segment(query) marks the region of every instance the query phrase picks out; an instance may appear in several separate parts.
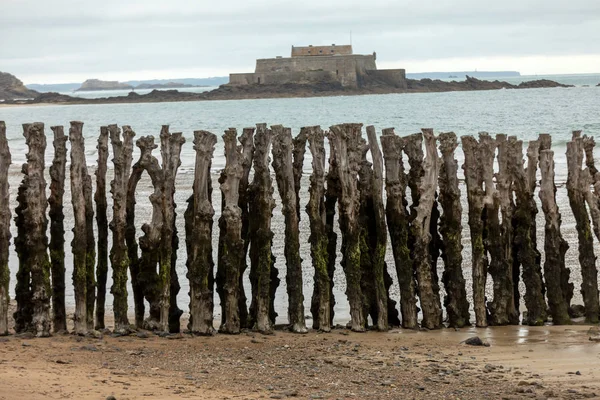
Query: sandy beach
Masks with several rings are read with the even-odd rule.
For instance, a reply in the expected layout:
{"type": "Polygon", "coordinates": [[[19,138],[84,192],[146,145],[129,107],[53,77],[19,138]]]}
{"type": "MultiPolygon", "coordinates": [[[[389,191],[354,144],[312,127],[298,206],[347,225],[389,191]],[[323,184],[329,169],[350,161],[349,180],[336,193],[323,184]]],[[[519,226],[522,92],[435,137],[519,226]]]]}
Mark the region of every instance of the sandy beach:
{"type": "Polygon", "coordinates": [[[346,399],[445,398],[451,399],[596,398],[600,393],[597,365],[600,361],[600,343],[589,341],[588,326],[534,327],[509,326],[484,329],[468,328],[459,330],[423,331],[395,330],[385,333],[371,332],[360,334],[339,328],[326,335],[312,331],[304,336],[278,331],[273,335],[265,336],[249,332],[236,336],[195,337],[184,335],[162,338],[145,332],[129,337],[84,338],[71,335],[61,335],[46,339],[33,339],[26,336],[1,338],[0,357],[2,376],[0,383],[0,399],[106,399],[113,395],[115,399],[252,399],[273,398],[346,399]],[[460,342],[476,335],[488,342],[490,347],[470,346],[460,342]]]}

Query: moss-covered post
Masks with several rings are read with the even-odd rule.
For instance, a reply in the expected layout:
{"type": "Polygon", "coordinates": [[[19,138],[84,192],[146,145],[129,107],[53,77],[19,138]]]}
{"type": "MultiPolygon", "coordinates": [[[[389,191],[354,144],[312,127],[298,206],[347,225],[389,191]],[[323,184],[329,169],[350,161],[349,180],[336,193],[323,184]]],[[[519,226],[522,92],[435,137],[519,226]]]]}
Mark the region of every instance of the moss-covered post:
{"type": "Polygon", "coordinates": [[[508,164],[513,183],[516,205],[513,216],[515,255],[522,267],[522,275],[526,290],[524,299],[527,310],[527,317],[524,323],[535,326],[544,324],[547,318],[546,311],[546,303],[544,298],[542,277],[539,273],[538,252],[535,243],[536,236],[534,231],[535,227],[535,217],[537,209],[532,188],[535,188],[535,173],[539,156],[539,141],[530,141],[528,149],[528,158],[536,161],[528,163],[527,172],[523,167],[522,142],[511,136],[508,140],[508,164]],[[532,186],[530,179],[534,180],[532,186]]]}
{"type": "Polygon", "coordinates": [[[286,284],[288,295],[288,318],[291,331],[297,333],[307,333],[304,315],[303,295],[302,262],[300,255],[299,226],[299,213],[297,209],[298,200],[296,195],[294,169],[292,152],[299,149],[293,149],[293,140],[290,128],[285,128],[281,125],[275,125],[271,127],[273,134],[273,141],[272,150],[273,160],[272,165],[275,171],[277,187],[282,201],[282,213],[284,216],[285,226],[284,250],[286,261],[286,284]]]}
{"type": "Polygon", "coordinates": [[[570,324],[570,318],[568,313],[570,302],[569,292],[573,293],[573,284],[569,284],[568,280],[570,272],[565,263],[565,255],[569,246],[562,236],[560,229],[561,225],[561,216],[556,201],[556,187],[554,179],[554,153],[549,148],[540,152],[539,162],[541,173],[541,181],[539,194],[545,219],[545,236],[544,251],[545,255],[544,272],[547,289],[548,305],[553,324],[558,325],[570,324]],[[564,274],[567,278],[566,292],[562,282],[564,274]]]}
{"type": "MultiPolygon", "coordinates": [[[[14,240],[14,244],[19,260],[19,267],[16,275],[15,298],[17,305],[16,310],[13,315],[15,322],[15,332],[20,333],[32,330],[32,303],[31,280],[31,267],[29,259],[29,251],[27,247],[27,230],[25,222],[25,215],[24,211],[28,206],[28,201],[27,192],[29,184],[28,165],[26,162],[22,167],[21,171],[23,175],[23,179],[18,188],[17,199],[17,206],[15,209],[15,223],[17,230],[17,235],[14,240]]],[[[29,124],[23,124],[23,131],[28,130],[29,124]]]]}
{"type": "Polygon", "coordinates": [[[361,254],[360,237],[361,231],[359,223],[360,201],[360,194],[358,190],[358,175],[362,154],[362,124],[342,124],[329,127],[330,131],[328,137],[330,145],[338,164],[337,169],[341,192],[339,207],[340,213],[340,226],[343,238],[343,255],[342,264],[346,277],[347,286],[346,291],[350,307],[350,326],[353,331],[362,332],[366,330],[367,317],[365,310],[365,304],[361,286],[362,273],[361,268],[361,254]]]}
{"type": "Polygon", "coordinates": [[[29,254],[27,258],[30,264],[31,278],[32,322],[32,332],[38,337],[50,336],[51,325],[50,310],[51,287],[50,280],[50,262],[48,254],[48,238],[46,232],[48,223],[46,212],[48,205],[46,197],[46,182],[44,177],[46,140],[43,123],[37,122],[26,126],[24,134],[29,150],[27,156],[28,185],[25,195],[27,199],[27,207],[23,210],[26,236],[26,250],[29,254]]]}
{"type": "Polygon", "coordinates": [[[400,310],[402,318],[402,328],[413,329],[418,328],[415,283],[413,269],[413,264],[408,243],[409,227],[409,216],[406,208],[407,204],[406,194],[407,180],[404,170],[402,155],[404,144],[403,139],[395,134],[393,128],[389,128],[382,131],[381,142],[385,162],[386,208],[386,215],[400,292],[400,310]]]}
{"type": "Polygon", "coordinates": [[[101,126],[97,145],[98,155],[98,166],[95,173],[96,177],[96,191],[94,195],[94,199],[96,204],[96,221],[98,232],[98,242],[96,274],[97,290],[95,329],[105,329],[105,313],[106,291],[108,268],[108,223],[107,210],[108,206],[106,194],[106,180],[108,157],[109,152],[108,145],[108,126],[101,126]]]}
{"type": "Polygon", "coordinates": [[[108,129],[113,150],[114,178],[111,182],[111,193],[113,197],[113,218],[110,224],[110,228],[112,232],[112,245],[110,253],[110,259],[113,272],[113,284],[111,289],[114,299],[113,305],[115,325],[115,331],[121,333],[129,332],[129,323],[127,315],[127,274],[129,266],[129,261],[125,236],[126,218],[127,189],[132,160],[134,133],[129,126],[123,126],[123,140],[121,140],[121,130],[115,125],[109,125],[108,129]]]}
{"type": "MultiPolygon", "coordinates": [[[[335,298],[333,293],[334,277],[336,267],[337,247],[337,234],[335,230],[335,220],[336,206],[341,195],[341,189],[338,168],[338,162],[334,152],[332,152],[330,146],[329,163],[329,168],[325,177],[326,183],[325,195],[326,229],[328,241],[327,242],[327,269],[330,285],[330,309],[329,313],[330,317],[330,326],[333,322],[334,314],[335,298]]],[[[315,315],[314,303],[311,307],[311,312],[315,315]]],[[[324,133],[324,137],[328,137],[328,133],[324,133]]]]}
{"type": "Polygon", "coordinates": [[[186,246],[188,255],[187,264],[187,277],[190,283],[190,316],[188,328],[193,334],[204,335],[210,335],[214,333],[213,322],[213,311],[214,263],[212,255],[212,234],[214,211],[212,202],[211,164],[214,150],[217,139],[215,134],[205,131],[194,131],[194,150],[196,151],[195,170],[192,195],[188,201],[188,208],[185,214],[186,230],[186,246]]]}
{"type": "Polygon", "coordinates": [[[244,248],[244,242],[241,236],[242,228],[242,214],[239,204],[239,185],[243,174],[242,157],[240,150],[236,145],[237,133],[234,128],[226,130],[223,136],[226,163],[219,180],[223,201],[223,206],[219,224],[220,232],[218,254],[218,264],[216,284],[221,303],[221,323],[219,331],[223,333],[236,334],[240,333],[239,304],[239,287],[241,266],[244,248]]]}
{"type": "Polygon", "coordinates": [[[519,316],[515,306],[513,274],[513,260],[512,251],[513,241],[511,192],[512,180],[508,167],[509,153],[507,138],[504,134],[498,134],[494,140],[488,135],[480,134],[480,140],[483,147],[484,175],[486,194],[486,222],[488,226],[487,235],[484,239],[484,244],[491,257],[489,272],[494,281],[493,290],[493,300],[487,303],[490,316],[489,324],[496,325],[518,324],[519,316]],[[498,151],[498,163],[499,169],[496,175],[496,186],[493,180],[493,162],[496,147],[498,151]],[[500,221],[500,212],[502,217],[500,221]]]}
{"type": "Polygon", "coordinates": [[[66,145],[67,137],[62,126],[53,126],[51,128],[54,134],[54,158],[52,164],[49,169],[51,181],[49,202],[50,232],[50,243],[49,243],[51,266],[52,296],[53,332],[67,331],[67,326],[65,304],[65,265],[64,260],[65,256],[64,223],[63,200],[65,188],[66,163],[67,155],[66,145]]]}
{"type": "MultiPolygon", "coordinates": [[[[431,252],[429,247],[431,238],[430,229],[430,221],[437,185],[440,164],[436,146],[436,139],[431,129],[422,129],[425,142],[425,157],[422,165],[423,173],[415,182],[419,192],[418,204],[415,210],[416,214],[411,226],[411,230],[414,241],[413,259],[416,273],[417,285],[423,317],[421,325],[428,329],[439,329],[442,325],[442,312],[438,285],[433,273],[431,252]]],[[[410,160],[417,160],[422,148],[416,144],[421,142],[419,134],[419,140],[412,140],[411,145],[405,146],[405,150],[410,160]]]]}
{"type": "Polygon", "coordinates": [[[487,327],[487,313],[485,301],[485,290],[487,278],[488,261],[486,252],[483,241],[485,226],[484,202],[485,194],[483,186],[483,170],[482,147],[474,137],[470,136],[462,136],[461,139],[465,160],[462,168],[464,172],[467,191],[467,197],[469,210],[468,215],[470,234],[472,265],[472,280],[474,311],[477,327],[487,327]]]}
{"type": "Polygon", "coordinates": [[[11,161],[11,156],[6,136],[6,126],[4,121],[0,121],[0,336],[8,335],[8,322],[9,288],[10,273],[8,264],[9,256],[9,248],[11,235],[10,230],[10,224],[11,212],[9,206],[9,200],[10,193],[8,179],[8,172],[11,161]]]}
{"type": "Polygon", "coordinates": [[[331,331],[330,306],[330,283],[328,271],[328,254],[327,250],[328,244],[325,203],[324,199],[325,191],[325,162],[324,133],[320,126],[302,127],[302,129],[306,134],[312,158],[312,173],[310,177],[309,200],[306,209],[309,218],[310,232],[309,240],[311,247],[311,256],[314,269],[314,288],[311,303],[311,311],[313,319],[313,328],[326,332],[331,331]]]}
{"type": "Polygon", "coordinates": [[[272,252],[273,233],[271,227],[272,210],[275,206],[272,183],[269,167],[269,156],[272,139],[272,131],[266,128],[266,124],[257,124],[255,139],[255,148],[253,160],[254,170],[254,178],[250,188],[250,233],[251,239],[250,252],[253,286],[253,306],[251,311],[255,329],[263,333],[268,333],[272,332],[275,316],[273,307],[274,291],[278,285],[277,270],[274,265],[275,261],[272,252]]]}
{"type": "Polygon", "coordinates": [[[249,185],[249,176],[252,165],[254,150],[254,136],[255,128],[251,127],[249,128],[244,128],[242,134],[239,139],[242,149],[241,153],[242,157],[242,167],[243,171],[239,186],[239,199],[238,204],[242,213],[242,227],[241,236],[244,243],[244,249],[241,264],[239,278],[239,310],[240,326],[247,329],[251,328],[248,311],[247,300],[244,285],[244,274],[248,266],[246,258],[250,246],[249,229],[249,193],[248,189],[249,185]]]}
{"type": "Polygon", "coordinates": [[[163,182],[162,193],[162,205],[163,223],[161,232],[159,268],[160,286],[161,284],[160,301],[161,312],[160,317],[160,327],[163,332],[169,332],[172,326],[177,333],[179,329],[179,318],[183,312],[175,304],[171,304],[172,299],[171,295],[172,281],[171,277],[175,266],[173,260],[173,242],[176,213],[175,212],[176,205],[174,200],[175,190],[175,181],[178,169],[181,164],[180,157],[182,145],[186,142],[181,132],[170,133],[167,125],[163,125],[160,134],[163,182]]]}
{"type": "Polygon", "coordinates": [[[442,256],[444,263],[444,270],[442,278],[446,292],[444,303],[448,317],[449,327],[459,328],[470,325],[469,320],[470,316],[464,277],[462,271],[462,208],[460,200],[460,194],[458,175],[458,163],[455,157],[455,151],[458,145],[457,138],[454,132],[439,134],[439,147],[442,159],[438,183],[440,192],[439,201],[443,211],[440,223],[440,231],[443,239],[442,256]]]}
{"type": "Polygon", "coordinates": [[[70,156],[71,160],[70,173],[71,193],[74,217],[73,240],[71,243],[73,256],[73,284],[75,296],[74,330],[75,334],[82,335],[86,334],[88,330],[87,319],[87,293],[88,287],[87,276],[88,272],[87,267],[87,240],[86,199],[84,196],[84,188],[87,172],[84,142],[82,131],[83,122],[73,121],[69,130],[69,138],[71,145],[71,149],[70,156]]]}
{"type": "Polygon", "coordinates": [[[377,138],[376,132],[374,126],[368,126],[366,129],[369,149],[372,157],[372,173],[370,177],[370,194],[372,206],[372,216],[371,231],[369,235],[369,245],[372,261],[372,271],[374,279],[375,293],[377,312],[377,317],[374,321],[379,331],[386,331],[390,325],[395,326],[399,326],[398,312],[395,307],[396,303],[389,296],[389,283],[390,279],[385,261],[385,256],[387,244],[387,231],[385,209],[383,199],[383,187],[384,183],[383,162],[383,156],[377,138]]]}
{"type": "Polygon", "coordinates": [[[584,301],[586,323],[598,323],[600,310],[599,301],[597,272],[593,247],[593,238],[586,203],[586,195],[590,191],[591,179],[588,168],[582,172],[583,153],[583,145],[580,131],[574,131],[572,140],[567,143],[567,153],[566,151],[568,169],[567,188],[570,205],[576,221],[576,228],[578,233],[579,251],[579,259],[582,277],[581,293],[584,301]]]}

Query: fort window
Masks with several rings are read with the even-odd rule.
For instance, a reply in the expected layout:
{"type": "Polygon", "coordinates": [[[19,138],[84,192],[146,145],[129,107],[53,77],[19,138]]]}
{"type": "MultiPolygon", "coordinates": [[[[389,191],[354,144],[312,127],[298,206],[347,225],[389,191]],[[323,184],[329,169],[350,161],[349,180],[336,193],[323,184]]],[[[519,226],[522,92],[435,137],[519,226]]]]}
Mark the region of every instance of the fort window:
{"type": "Polygon", "coordinates": [[[336,76],[339,76],[339,70],[336,70],[336,76]]]}
{"type": "Polygon", "coordinates": [[[261,84],[261,79],[262,78],[258,77],[258,84],[261,84]]]}

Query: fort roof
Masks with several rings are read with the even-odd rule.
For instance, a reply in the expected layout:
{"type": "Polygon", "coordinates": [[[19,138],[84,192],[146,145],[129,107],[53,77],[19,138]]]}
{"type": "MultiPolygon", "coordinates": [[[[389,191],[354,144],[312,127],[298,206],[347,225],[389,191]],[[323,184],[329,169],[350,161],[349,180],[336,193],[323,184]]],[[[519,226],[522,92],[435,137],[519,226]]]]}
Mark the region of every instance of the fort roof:
{"type": "Polygon", "coordinates": [[[291,57],[321,56],[342,55],[353,55],[352,45],[337,45],[333,44],[329,46],[292,46],[291,57]]]}

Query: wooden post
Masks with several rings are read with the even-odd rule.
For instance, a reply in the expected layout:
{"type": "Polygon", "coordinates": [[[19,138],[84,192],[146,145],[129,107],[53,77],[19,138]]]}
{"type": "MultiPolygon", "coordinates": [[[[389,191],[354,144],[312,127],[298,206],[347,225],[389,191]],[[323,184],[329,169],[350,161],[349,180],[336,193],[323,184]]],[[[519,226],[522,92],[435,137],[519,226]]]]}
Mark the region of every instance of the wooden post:
{"type": "Polygon", "coordinates": [[[162,197],[162,204],[161,211],[163,215],[163,221],[160,244],[159,274],[161,287],[160,300],[161,313],[160,318],[160,327],[163,332],[169,332],[170,324],[178,333],[179,329],[179,317],[183,312],[179,310],[176,304],[171,304],[171,291],[173,270],[175,266],[173,260],[173,241],[175,221],[175,211],[176,205],[174,201],[175,189],[175,180],[178,169],[181,163],[180,158],[181,149],[185,141],[181,132],[170,134],[168,125],[163,125],[160,133],[162,166],[161,174],[163,178],[162,197]]]}
{"type": "MultiPolygon", "coordinates": [[[[569,246],[560,233],[561,217],[556,201],[556,188],[554,180],[554,167],[553,152],[549,147],[545,150],[541,150],[539,161],[541,173],[541,181],[539,194],[545,218],[545,239],[544,250],[545,254],[544,273],[546,282],[549,311],[554,325],[570,324],[571,322],[568,312],[574,285],[568,283],[570,271],[565,266],[565,255],[569,246]],[[566,274],[566,286],[562,283],[566,274]]],[[[551,140],[548,134],[546,139],[551,140]]]]}
{"type": "Polygon", "coordinates": [[[239,201],[239,184],[243,175],[242,156],[236,144],[237,133],[235,129],[228,129],[223,136],[226,164],[219,180],[223,201],[223,206],[219,224],[220,231],[218,256],[217,287],[221,302],[222,317],[219,332],[237,335],[240,331],[239,306],[239,289],[240,275],[244,244],[241,234],[242,227],[241,210],[238,205],[239,201]]]}
{"type": "Polygon", "coordinates": [[[67,157],[66,142],[68,139],[62,126],[53,126],[51,128],[54,134],[54,158],[52,164],[49,169],[51,179],[49,203],[50,231],[50,243],[49,243],[51,266],[52,294],[53,332],[67,331],[67,324],[65,306],[65,253],[63,200],[65,188],[66,162],[67,157]]]}
{"type": "Polygon", "coordinates": [[[96,244],[94,234],[94,219],[93,198],[92,179],[88,172],[84,152],[83,177],[83,194],[85,202],[85,216],[86,238],[86,320],[87,330],[90,331],[94,329],[94,314],[96,295],[95,265],[96,263],[96,244]]]}
{"type": "Polygon", "coordinates": [[[418,328],[415,285],[412,260],[408,243],[409,227],[406,194],[407,179],[403,168],[402,151],[404,147],[404,140],[395,134],[393,128],[382,130],[381,143],[385,160],[386,180],[386,210],[387,224],[390,236],[400,291],[400,308],[403,328],[412,329],[418,328]]]}
{"type": "Polygon", "coordinates": [[[480,134],[480,140],[483,147],[484,175],[486,194],[486,222],[488,226],[488,235],[484,239],[484,244],[491,257],[489,272],[494,281],[494,291],[493,300],[487,304],[490,315],[490,325],[497,325],[518,324],[519,320],[518,312],[515,307],[514,296],[514,286],[512,270],[513,266],[512,248],[513,244],[511,187],[512,181],[508,168],[508,148],[506,135],[501,134],[497,135],[495,140],[486,134],[480,134]],[[494,155],[496,147],[498,148],[498,159],[499,171],[496,175],[496,184],[494,187],[493,176],[493,167],[494,155]],[[502,219],[500,222],[499,212],[501,211],[502,219]]]}
{"type": "MultiPolygon", "coordinates": [[[[376,306],[377,310],[377,318],[373,321],[379,331],[387,331],[389,325],[399,325],[395,303],[389,297],[388,275],[385,257],[387,242],[387,228],[385,218],[385,209],[383,201],[383,159],[377,138],[376,132],[373,126],[366,127],[368,142],[368,147],[371,153],[373,161],[370,177],[370,200],[365,205],[371,204],[370,211],[371,216],[369,238],[369,247],[372,264],[372,272],[374,280],[376,306]]],[[[368,164],[363,162],[364,166],[368,164]]]]}
{"type": "Polygon", "coordinates": [[[214,278],[213,274],[214,264],[212,253],[212,232],[214,212],[212,202],[211,165],[214,149],[217,140],[216,135],[206,131],[194,131],[194,149],[196,153],[193,193],[189,200],[188,208],[185,214],[186,228],[186,246],[188,254],[187,266],[188,270],[187,277],[190,283],[190,319],[187,327],[192,333],[200,335],[210,335],[214,334],[213,321],[213,294],[214,278]]]}
{"type": "Polygon", "coordinates": [[[71,143],[71,151],[70,155],[71,159],[70,174],[71,192],[74,218],[73,239],[71,244],[73,255],[73,282],[75,297],[74,330],[75,334],[82,335],[86,334],[88,330],[87,321],[87,294],[88,286],[87,277],[88,273],[87,266],[87,242],[86,199],[84,195],[85,176],[87,175],[87,169],[85,157],[84,138],[83,140],[82,129],[83,123],[78,121],[72,121],[69,133],[69,139],[71,143]]]}
{"type": "Polygon", "coordinates": [[[472,260],[472,281],[474,310],[477,327],[487,327],[487,313],[485,301],[485,291],[487,276],[488,262],[483,240],[485,227],[484,219],[485,213],[485,194],[483,186],[484,181],[483,170],[483,147],[473,136],[461,136],[463,152],[465,159],[463,166],[467,191],[467,196],[469,208],[468,217],[470,232],[470,236],[472,260]]]}
{"type": "Polygon", "coordinates": [[[576,221],[576,228],[578,233],[579,249],[579,259],[581,267],[582,279],[581,291],[585,307],[586,323],[598,323],[600,310],[599,301],[597,270],[595,264],[596,259],[593,248],[593,239],[587,209],[585,203],[592,182],[588,169],[582,171],[583,153],[583,145],[580,131],[574,131],[572,140],[567,143],[567,158],[568,170],[567,189],[571,208],[576,221]]]}
{"type": "Polygon", "coordinates": [[[300,194],[301,182],[303,171],[303,166],[306,149],[306,145],[310,128],[302,127],[298,135],[293,140],[293,165],[294,187],[296,195],[296,209],[299,222],[301,219],[301,213],[300,194]]]}
{"type": "MultiPolygon", "coordinates": [[[[27,230],[25,218],[25,210],[28,206],[28,198],[27,193],[29,185],[28,163],[22,165],[21,171],[23,175],[23,179],[18,188],[17,201],[18,205],[15,209],[15,223],[17,230],[17,235],[14,240],[15,249],[19,259],[19,267],[16,276],[15,296],[17,307],[13,315],[15,322],[15,332],[20,333],[32,330],[32,306],[31,277],[31,267],[29,259],[30,252],[27,247],[27,230]]],[[[30,124],[23,124],[23,128],[24,132],[28,130],[30,124]]]]}
{"type": "Polygon", "coordinates": [[[455,151],[458,145],[457,138],[453,131],[439,134],[439,148],[442,155],[442,162],[440,170],[439,183],[440,192],[439,199],[443,212],[440,223],[440,230],[443,240],[443,249],[442,256],[444,263],[444,272],[442,278],[446,292],[444,302],[450,327],[459,328],[469,325],[469,305],[466,293],[465,281],[462,271],[462,208],[460,200],[460,193],[458,175],[458,164],[455,158],[455,151]]]}
{"type": "Polygon", "coordinates": [[[108,128],[113,149],[114,177],[111,183],[111,191],[113,198],[113,218],[110,226],[113,236],[110,258],[113,274],[113,284],[110,290],[114,297],[113,305],[115,325],[115,331],[119,333],[128,333],[130,328],[127,313],[127,273],[129,265],[125,235],[126,217],[127,187],[131,168],[133,148],[133,138],[135,134],[128,125],[123,127],[123,140],[121,140],[121,130],[115,125],[109,125],[108,128]]]}
{"type": "Polygon", "coordinates": [[[522,142],[511,136],[508,140],[508,164],[514,187],[516,202],[513,219],[515,256],[522,267],[523,281],[526,287],[525,300],[527,311],[527,318],[524,322],[529,325],[543,325],[547,318],[546,313],[546,305],[544,297],[542,276],[538,272],[538,253],[535,244],[535,216],[538,210],[534,200],[535,173],[539,156],[539,141],[530,141],[528,149],[528,158],[531,160],[526,171],[523,167],[522,142]],[[529,179],[534,179],[532,184],[529,179]]]}
{"type": "Polygon", "coordinates": [[[10,273],[8,264],[9,258],[9,248],[11,235],[10,230],[10,224],[11,212],[9,207],[10,191],[8,180],[8,171],[12,160],[6,136],[6,126],[4,121],[0,121],[0,336],[8,335],[8,323],[9,287],[10,273]]]}
{"type": "Polygon", "coordinates": [[[32,330],[37,337],[43,337],[50,336],[51,323],[50,314],[50,299],[51,295],[50,274],[50,261],[48,255],[48,239],[46,232],[48,223],[46,212],[48,205],[45,192],[46,182],[44,177],[46,140],[43,123],[34,123],[26,126],[24,134],[29,150],[27,154],[27,165],[28,185],[25,195],[27,199],[27,208],[23,211],[24,215],[26,238],[26,250],[29,254],[27,258],[30,264],[31,278],[32,320],[32,330]]]}
{"type": "Polygon", "coordinates": [[[96,220],[98,232],[98,257],[96,271],[97,292],[96,307],[96,316],[95,329],[105,329],[105,312],[106,288],[108,269],[108,222],[107,211],[108,205],[106,195],[106,180],[108,156],[108,127],[103,125],[100,129],[100,134],[97,145],[98,155],[98,167],[95,173],[96,177],[96,191],[94,197],[96,205],[96,220]]]}
{"type": "Polygon", "coordinates": [[[365,307],[361,285],[361,259],[359,218],[360,202],[357,177],[360,165],[362,147],[361,138],[362,124],[343,124],[330,127],[328,138],[337,163],[337,171],[341,189],[340,204],[340,226],[343,238],[342,252],[343,256],[342,264],[345,272],[347,285],[346,292],[350,306],[350,313],[351,317],[350,326],[353,331],[362,332],[366,330],[366,322],[365,307]]]}
{"type": "Polygon", "coordinates": [[[269,155],[272,139],[272,131],[266,128],[266,124],[257,124],[255,140],[255,149],[253,158],[254,170],[254,178],[250,188],[250,234],[251,240],[250,249],[251,269],[253,270],[251,280],[254,280],[253,291],[253,305],[251,311],[255,329],[263,333],[272,333],[275,315],[273,303],[275,290],[279,282],[275,266],[275,260],[271,250],[273,235],[271,228],[272,211],[275,206],[272,183],[269,168],[269,155]]]}
{"type": "MultiPolygon", "coordinates": [[[[436,140],[431,129],[423,129],[423,136],[425,140],[426,155],[422,165],[423,173],[418,179],[416,174],[413,183],[418,189],[419,194],[417,207],[415,209],[416,214],[411,225],[411,230],[414,241],[414,254],[413,258],[415,267],[418,290],[423,317],[421,325],[428,329],[439,329],[442,325],[442,313],[437,280],[433,275],[432,261],[429,244],[431,239],[430,228],[430,222],[437,184],[439,169],[439,159],[436,146],[436,140]]],[[[411,162],[411,175],[413,171],[412,165],[420,158],[418,153],[422,153],[422,148],[418,145],[421,141],[420,135],[412,135],[409,139],[405,150],[411,162]]]]}
{"type": "MultiPolygon", "coordinates": [[[[325,177],[326,182],[325,197],[326,226],[327,238],[327,271],[329,278],[330,298],[330,309],[329,313],[330,317],[330,325],[333,324],[335,300],[333,292],[334,282],[334,276],[336,267],[337,247],[337,234],[335,231],[335,221],[336,205],[341,195],[341,186],[339,178],[339,170],[338,161],[330,145],[329,166],[328,172],[325,177]]],[[[314,315],[316,312],[313,304],[311,311],[314,315]]],[[[324,137],[328,137],[328,132],[324,132],[324,137]]]]}
{"type": "Polygon", "coordinates": [[[249,229],[249,193],[248,189],[249,183],[249,175],[252,165],[254,149],[254,141],[253,139],[255,128],[244,128],[239,140],[242,147],[242,165],[243,171],[239,186],[239,200],[238,204],[241,210],[242,226],[241,237],[244,242],[244,246],[239,276],[239,304],[240,326],[247,329],[251,328],[248,312],[247,299],[244,287],[244,274],[248,266],[246,258],[250,246],[249,229]]]}
{"type": "Polygon", "coordinates": [[[329,257],[327,252],[328,244],[325,203],[324,199],[325,191],[324,187],[325,179],[325,162],[324,133],[320,126],[302,128],[306,135],[312,157],[312,171],[309,190],[310,196],[306,209],[309,219],[310,231],[311,256],[314,269],[314,288],[311,303],[311,311],[313,319],[313,328],[326,332],[331,331],[330,302],[330,283],[328,271],[328,261],[329,257]]]}
{"type": "Polygon", "coordinates": [[[299,168],[301,173],[302,165],[293,165],[292,153],[301,152],[298,147],[293,149],[293,141],[290,128],[284,128],[281,124],[270,127],[273,133],[273,144],[272,148],[273,160],[272,164],[276,175],[276,180],[279,193],[282,200],[282,211],[285,221],[285,228],[284,249],[287,270],[286,277],[286,283],[288,295],[288,318],[291,331],[297,333],[307,333],[304,315],[302,273],[302,260],[300,256],[299,223],[298,198],[295,187],[295,170],[299,168]]]}

